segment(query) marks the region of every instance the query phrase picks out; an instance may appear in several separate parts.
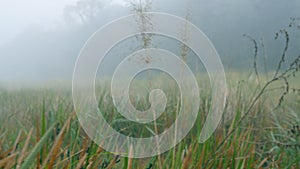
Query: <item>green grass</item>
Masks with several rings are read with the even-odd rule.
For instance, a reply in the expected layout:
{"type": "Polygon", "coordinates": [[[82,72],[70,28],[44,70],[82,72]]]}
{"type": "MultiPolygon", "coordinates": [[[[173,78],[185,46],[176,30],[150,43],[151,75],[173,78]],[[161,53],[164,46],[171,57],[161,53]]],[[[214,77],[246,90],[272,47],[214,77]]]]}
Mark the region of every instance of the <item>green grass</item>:
{"type": "MultiPolygon", "coordinates": [[[[268,92],[261,97],[242,124],[237,125],[237,121],[241,118],[249,106],[257,89],[257,83],[248,76],[250,74],[235,73],[228,73],[229,94],[227,106],[221,123],[216,132],[203,144],[198,143],[200,132],[207,114],[210,108],[209,84],[202,83],[207,77],[199,76],[201,103],[195,125],[183,141],[169,151],[155,157],[143,159],[132,159],[112,154],[106,151],[90,140],[81,127],[74,112],[71,92],[69,88],[25,89],[11,90],[1,89],[0,94],[0,168],[121,168],[160,168],[167,169],[188,168],[192,169],[197,168],[294,168],[300,167],[300,97],[298,92],[291,92],[285,99],[281,107],[273,109],[277,103],[280,92],[272,91],[268,92]],[[228,137],[221,147],[218,147],[224,140],[229,132],[236,128],[234,133],[228,137]]],[[[123,133],[134,136],[149,136],[149,131],[138,124],[134,124],[127,121],[117,112],[111,101],[107,87],[99,86],[97,90],[99,106],[105,112],[111,112],[104,115],[114,128],[118,130],[128,127],[123,133]]],[[[168,85],[167,92],[168,102],[165,113],[158,120],[158,129],[162,130],[173,122],[178,109],[176,85],[168,85]]],[[[142,94],[138,99],[134,97],[137,93],[133,93],[132,103],[139,109],[148,109],[147,95],[142,94]]],[[[143,82],[135,82],[135,91],[148,89],[143,82]]],[[[164,84],[152,82],[152,86],[165,88],[164,84]]],[[[295,79],[291,85],[299,87],[299,80],[295,79]]],[[[147,127],[153,130],[154,124],[148,124],[147,127]]]]}

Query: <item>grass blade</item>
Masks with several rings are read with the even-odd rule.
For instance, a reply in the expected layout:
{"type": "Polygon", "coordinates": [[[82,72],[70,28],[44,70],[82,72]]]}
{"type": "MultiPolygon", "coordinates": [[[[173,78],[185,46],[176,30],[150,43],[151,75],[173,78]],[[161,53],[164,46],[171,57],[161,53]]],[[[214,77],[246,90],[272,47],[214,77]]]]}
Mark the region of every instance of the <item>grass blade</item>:
{"type": "Polygon", "coordinates": [[[56,124],[53,124],[47,131],[40,140],[35,146],[32,150],[32,151],[25,160],[23,164],[21,165],[20,169],[28,169],[33,162],[36,156],[39,152],[44,144],[50,136],[52,132],[52,131],[56,124]]]}

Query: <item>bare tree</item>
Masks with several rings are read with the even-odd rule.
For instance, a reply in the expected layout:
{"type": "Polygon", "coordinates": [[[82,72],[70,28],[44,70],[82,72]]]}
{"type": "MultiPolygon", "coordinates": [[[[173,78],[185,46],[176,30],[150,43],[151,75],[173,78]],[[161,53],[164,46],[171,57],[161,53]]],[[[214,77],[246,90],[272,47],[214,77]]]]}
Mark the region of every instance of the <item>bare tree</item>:
{"type": "Polygon", "coordinates": [[[72,23],[70,24],[76,23],[85,24],[89,23],[94,22],[101,9],[103,9],[105,2],[106,1],[94,0],[80,0],[74,5],[69,5],[65,7],[64,12],[64,18],[66,23],[72,23]]]}

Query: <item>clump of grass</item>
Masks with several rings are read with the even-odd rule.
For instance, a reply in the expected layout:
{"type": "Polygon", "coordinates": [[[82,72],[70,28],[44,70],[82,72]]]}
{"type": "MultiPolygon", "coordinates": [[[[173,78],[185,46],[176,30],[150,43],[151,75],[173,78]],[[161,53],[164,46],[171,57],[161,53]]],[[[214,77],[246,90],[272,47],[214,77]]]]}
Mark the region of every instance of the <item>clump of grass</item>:
{"type": "MultiPolygon", "coordinates": [[[[288,64],[289,66],[285,68],[282,66],[286,61],[288,49],[289,49],[290,37],[289,33],[287,29],[283,29],[276,33],[275,40],[280,36],[278,35],[283,35],[285,40],[285,45],[276,69],[274,74],[270,80],[268,80],[262,85],[259,78],[259,72],[257,67],[258,47],[256,40],[248,35],[244,35],[252,41],[254,45],[254,63],[253,65],[256,77],[258,81],[257,92],[254,96],[248,107],[244,113],[240,116],[237,114],[238,119],[235,125],[226,135],[222,142],[218,145],[216,151],[212,154],[215,155],[219,153],[219,152],[227,142],[230,138],[239,128],[245,120],[250,113],[252,113],[255,106],[261,99],[263,95],[265,95],[268,88],[275,83],[279,82],[283,82],[282,92],[278,99],[278,103],[272,111],[279,108],[282,104],[286,96],[290,91],[290,78],[293,77],[295,78],[300,68],[300,53],[298,56],[294,57],[292,61],[288,64]]],[[[205,166],[209,164],[212,160],[208,160],[205,166]]],[[[297,88],[293,91],[298,90],[297,88]]],[[[266,161],[268,159],[263,159],[266,161]]]]}

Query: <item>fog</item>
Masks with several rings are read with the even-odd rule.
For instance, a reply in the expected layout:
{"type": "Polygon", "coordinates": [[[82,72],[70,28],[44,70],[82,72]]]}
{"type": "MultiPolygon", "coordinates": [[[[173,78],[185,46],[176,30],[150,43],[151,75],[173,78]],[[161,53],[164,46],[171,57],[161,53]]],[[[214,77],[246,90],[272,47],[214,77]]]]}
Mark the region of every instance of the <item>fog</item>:
{"type": "MultiPolygon", "coordinates": [[[[121,0],[116,0],[112,1],[108,0],[58,0],[46,1],[30,0],[26,1],[16,0],[0,0],[0,85],[15,84],[21,85],[31,83],[46,83],[52,81],[62,81],[71,82],[75,62],[80,50],[88,38],[98,29],[105,24],[122,16],[133,13],[132,7],[129,2],[121,0]],[[92,6],[92,11],[87,9],[92,6]],[[84,13],[87,11],[91,12],[88,14],[84,13]]],[[[210,39],[215,46],[220,55],[226,70],[246,71],[252,69],[253,44],[242,34],[248,34],[260,42],[264,42],[268,65],[270,71],[280,57],[284,43],[284,39],[274,40],[275,34],[278,30],[287,27],[290,22],[290,17],[300,17],[300,0],[290,0],[286,1],[278,0],[213,0],[209,1],[205,0],[201,0],[177,1],[171,0],[157,1],[152,2],[150,11],[170,13],[185,18],[188,12],[190,21],[199,27],[210,39]]],[[[299,45],[300,31],[295,31],[291,36],[291,44],[289,52],[290,55],[299,53],[299,45]]],[[[111,67],[108,63],[107,67],[111,67]]]]}

